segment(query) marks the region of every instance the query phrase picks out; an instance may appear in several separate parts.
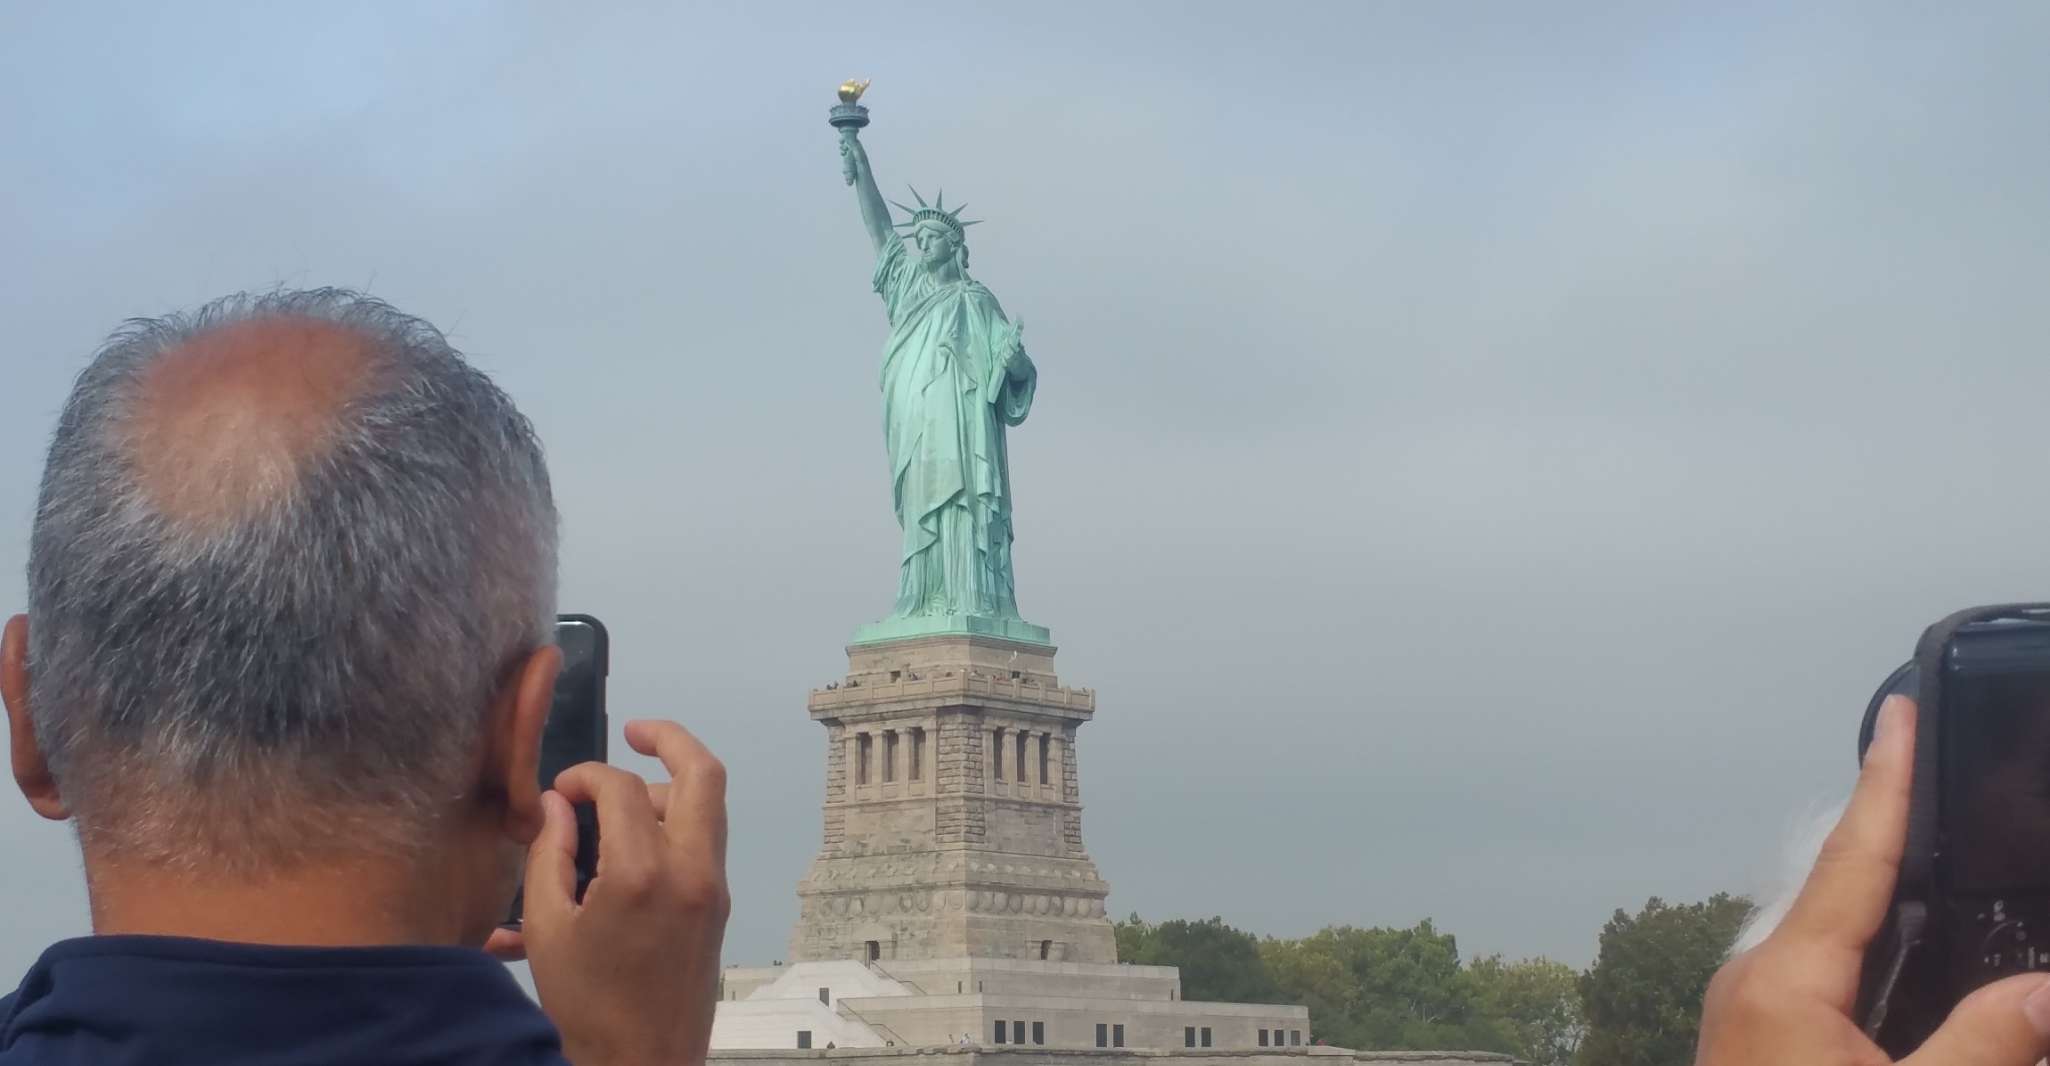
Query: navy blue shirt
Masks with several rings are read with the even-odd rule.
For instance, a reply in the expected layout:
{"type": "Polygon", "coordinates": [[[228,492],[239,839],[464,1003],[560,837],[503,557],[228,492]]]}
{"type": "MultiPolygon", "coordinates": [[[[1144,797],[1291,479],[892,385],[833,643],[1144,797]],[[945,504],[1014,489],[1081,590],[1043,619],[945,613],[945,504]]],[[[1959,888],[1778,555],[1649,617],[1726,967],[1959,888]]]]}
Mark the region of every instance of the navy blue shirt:
{"type": "Polygon", "coordinates": [[[476,949],[408,946],[347,948],[274,947],[166,937],[106,936],[61,941],[47,949],[12,995],[0,1000],[0,1066],[173,1066],[339,1066],[343,1064],[503,1064],[565,1066],[556,1029],[501,964],[476,949]]]}

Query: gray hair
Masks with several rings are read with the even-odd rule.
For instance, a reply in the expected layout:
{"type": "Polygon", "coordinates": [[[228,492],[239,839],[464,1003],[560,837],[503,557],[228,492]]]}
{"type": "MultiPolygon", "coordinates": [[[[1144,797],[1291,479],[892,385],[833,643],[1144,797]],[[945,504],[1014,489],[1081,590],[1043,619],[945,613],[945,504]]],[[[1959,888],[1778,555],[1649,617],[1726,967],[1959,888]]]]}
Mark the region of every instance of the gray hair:
{"type": "Polygon", "coordinates": [[[467,791],[478,769],[490,703],[524,655],[551,640],[556,576],[556,514],[541,449],[528,420],[430,324],[351,291],[324,289],[226,296],[190,313],[129,321],[107,341],[78,379],[53,434],[28,559],[32,704],[37,737],[86,844],[154,864],[221,869],[293,863],[314,854],[363,851],[407,856],[430,843],[434,824],[467,791]],[[368,358],[364,389],[336,407],[318,445],[290,461],[285,486],[217,523],[168,516],[143,488],[129,424],[137,412],[144,372],[164,353],[225,327],[276,319],[335,325],[363,341],[368,358]]]}

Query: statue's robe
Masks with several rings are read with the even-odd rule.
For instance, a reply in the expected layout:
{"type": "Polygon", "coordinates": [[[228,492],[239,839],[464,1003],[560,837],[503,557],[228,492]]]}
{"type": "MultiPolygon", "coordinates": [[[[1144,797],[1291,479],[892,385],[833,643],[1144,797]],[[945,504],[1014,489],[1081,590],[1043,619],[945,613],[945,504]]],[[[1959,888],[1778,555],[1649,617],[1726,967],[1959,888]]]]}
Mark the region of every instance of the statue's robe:
{"type": "Polygon", "coordinates": [[[892,475],[894,506],[902,531],[900,588],[893,617],[955,615],[1018,618],[1011,560],[1011,496],[1005,430],[1027,418],[1036,386],[1036,371],[1023,356],[1017,376],[1007,370],[1005,355],[1013,333],[993,293],[973,279],[941,284],[893,236],[878,253],[873,285],[885,302],[891,327],[881,370],[885,434],[892,475]]]}

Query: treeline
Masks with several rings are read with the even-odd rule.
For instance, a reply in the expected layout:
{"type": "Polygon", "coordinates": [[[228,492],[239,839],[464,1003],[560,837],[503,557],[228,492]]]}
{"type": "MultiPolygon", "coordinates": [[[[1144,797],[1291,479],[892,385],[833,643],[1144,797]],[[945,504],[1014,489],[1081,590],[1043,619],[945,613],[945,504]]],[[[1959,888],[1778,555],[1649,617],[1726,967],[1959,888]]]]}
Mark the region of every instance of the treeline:
{"type": "Polygon", "coordinates": [[[1634,915],[1618,909],[1601,932],[1597,960],[1586,972],[1542,956],[1512,961],[1495,954],[1462,960],[1454,934],[1439,931],[1429,919],[1405,929],[1332,926],[1299,940],[1255,936],[1215,918],[1148,923],[1136,915],[1116,926],[1120,960],[1130,963],[1181,967],[1185,999],[1308,1005],[1314,1040],[1355,1049],[1458,1049],[1504,1052],[1539,1066],[1666,1066],[1691,1060],[1703,993],[1752,907],[1744,898],[1718,895],[1704,902],[1674,906],[1654,897],[1634,915]]]}

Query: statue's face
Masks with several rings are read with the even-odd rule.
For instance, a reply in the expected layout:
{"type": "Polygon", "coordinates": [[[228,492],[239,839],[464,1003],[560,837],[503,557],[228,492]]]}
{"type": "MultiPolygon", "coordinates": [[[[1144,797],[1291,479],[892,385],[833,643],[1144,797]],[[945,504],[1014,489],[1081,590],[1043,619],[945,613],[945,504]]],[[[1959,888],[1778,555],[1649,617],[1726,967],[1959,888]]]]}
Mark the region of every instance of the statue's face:
{"type": "Polygon", "coordinates": [[[958,245],[951,231],[939,225],[925,224],[914,229],[913,239],[922,263],[928,267],[935,267],[953,260],[958,245]]]}

